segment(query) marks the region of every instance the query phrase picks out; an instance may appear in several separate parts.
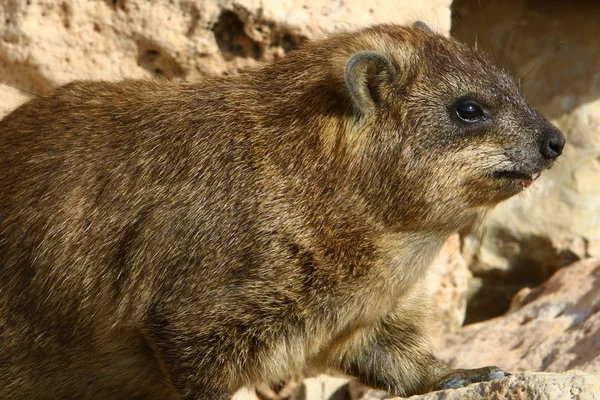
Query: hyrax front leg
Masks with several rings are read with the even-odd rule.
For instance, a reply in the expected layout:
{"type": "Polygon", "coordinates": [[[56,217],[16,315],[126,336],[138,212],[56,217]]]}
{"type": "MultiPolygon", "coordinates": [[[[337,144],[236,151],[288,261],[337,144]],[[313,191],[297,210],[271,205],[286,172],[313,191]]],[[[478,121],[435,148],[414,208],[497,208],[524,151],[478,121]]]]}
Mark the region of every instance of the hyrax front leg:
{"type": "Polygon", "coordinates": [[[218,332],[209,330],[199,331],[188,321],[179,317],[174,313],[151,312],[145,331],[145,337],[149,346],[153,351],[163,373],[165,382],[169,385],[178,400],[231,400],[231,394],[227,387],[223,363],[218,357],[223,353],[218,345],[228,344],[218,332]]]}
{"type": "Polygon", "coordinates": [[[351,341],[333,357],[338,367],[345,373],[355,377],[362,383],[368,386],[386,391],[395,396],[408,396],[438,390],[461,387],[476,382],[502,378],[505,374],[496,367],[487,367],[475,369],[451,369],[434,356],[424,333],[424,318],[420,318],[418,311],[413,314],[392,314],[373,328],[351,341]]]}

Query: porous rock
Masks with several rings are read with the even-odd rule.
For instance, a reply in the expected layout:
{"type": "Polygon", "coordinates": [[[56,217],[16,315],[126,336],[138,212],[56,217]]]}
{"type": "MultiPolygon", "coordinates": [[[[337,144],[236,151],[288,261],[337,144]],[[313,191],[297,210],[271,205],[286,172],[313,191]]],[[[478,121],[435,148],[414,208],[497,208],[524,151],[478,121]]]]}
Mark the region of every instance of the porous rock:
{"type": "MultiPolygon", "coordinates": [[[[527,372],[508,376],[502,379],[474,384],[462,388],[433,392],[426,394],[409,397],[410,400],[532,400],[600,400],[600,376],[586,373],[581,371],[574,370],[563,373],[539,373],[527,372]]],[[[401,398],[388,397],[385,392],[371,390],[358,392],[337,392],[330,397],[306,397],[299,400],[400,400],[401,398]]],[[[235,400],[251,400],[239,398],[235,400]]]]}
{"type": "Polygon", "coordinates": [[[527,373],[510,376],[500,380],[477,383],[464,388],[434,392],[424,395],[410,397],[410,400],[531,400],[593,400],[600,399],[600,377],[576,371],[561,374],[553,373],[527,373]]]}
{"type": "Polygon", "coordinates": [[[600,44],[597,40],[597,22],[589,16],[600,14],[600,3],[587,1],[566,2],[558,0],[539,2],[523,0],[510,1],[496,0],[456,0],[453,4],[453,19],[452,36],[469,44],[475,44],[508,69],[519,79],[526,98],[540,113],[552,120],[565,134],[567,143],[562,156],[551,170],[546,172],[524,193],[505,202],[492,211],[479,231],[465,240],[466,256],[479,269],[496,269],[506,277],[505,282],[516,281],[538,284],[544,281],[557,269],[582,258],[600,256],[600,153],[600,44]]]}
{"type": "Polygon", "coordinates": [[[560,270],[548,281],[538,288],[521,290],[515,297],[509,311],[506,315],[484,322],[468,325],[448,335],[436,345],[438,356],[455,367],[468,368],[484,365],[496,365],[508,372],[531,371],[561,372],[572,369],[576,369],[600,375],[600,259],[586,259],[560,270]]]}
{"type": "Polygon", "coordinates": [[[440,33],[448,34],[450,26],[450,0],[435,0],[398,2],[391,0],[366,1],[294,0],[162,0],[158,1],[136,0],[5,0],[0,2],[0,105],[0,117],[26,98],[27,92],[42,93],[62,83],[78,79],[111,80],[158,77],[173,79],[195,80],[205,75],[229,74],[255,66],[264,61],[282,56],[306,40],[332,32],[348,30],[375,23],[386,22],[400,23],[423,19],[440,33]],[[22,94],[16,94],[7,84],[22,90],[22,94]]]}
{"type": "Polygon", "coordinates": [[[460,250],[461,246],[459,235],[454,233],[445,243],[436,259],[430,268],[427,278],[427,283],[433,295],[433,310],[431,332],[432,337],[437,338],[446,333],[452,332],[461,327],[465,320],[469,282],[472,275],[464,260],[460,250]]]}

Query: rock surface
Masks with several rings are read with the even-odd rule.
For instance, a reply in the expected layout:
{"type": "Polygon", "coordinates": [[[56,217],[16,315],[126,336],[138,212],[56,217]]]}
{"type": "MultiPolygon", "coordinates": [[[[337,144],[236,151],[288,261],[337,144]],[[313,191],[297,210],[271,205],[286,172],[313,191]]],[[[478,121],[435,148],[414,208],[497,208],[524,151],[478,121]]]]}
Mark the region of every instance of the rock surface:
{"type": "Polygon", "coordinates": [[[487,321],[466,326],[447,336],[438,345],[438,356],[456,367],[467,368],[489,365],[496,365],[507,372],[532,371],[561,372],[567,370],[576,369],[600,375],[600,259],[588,259],[559,270],[546,284],[534,289],[524,289],[515,297],[510,311],[504,316],[487,321]]]}
{"type": "Polygon", "coordinates": [[[561,129],[567,138],[567,145],[562,156],[552,170],[544,172],[541,177],[528,191],[505,202],[491,212],[479,235],[472,236],[465,241],[475,254],[466,255],[468,259],[475,259],[478,268],[497,269],[511,280],[519,279],[534,284],[541,283],[558,268],[583,258],[600,255],[600,155],[600,43],[597,39],[597,21],[589,16],[600,14],[600,2],[567,2],[556,0],[541,2],[522,0],[511,1],[495,0],[456,0],[453,4],[454,14],[452,36],[471,44],[475,43],[519,77],[526,98],[539,112],[548,117],[561,129]]]}
{"type": "MultiPolygon", "coordinates": [[[[564,373],[534,373],[528,372],[509,376],[503,379],[473,384],[463,388],[434,392],[423,395],[409,397],[410,400],[537,400],[600,400],[600,376],[589,374],[575,370],[564,373]]],[[[325,385],[321,391],[317,385],[317,391],[302,393],[302,397],[294,397],[293,400],[400,400],[401,398],[387,397],[385,393],[378,391],[353,391],[346,386],[339,387],[335,390],[327,390],[325,385]]],[[[232,400],[256,400],[255,396],[248,391],[240,394],[232,400]]],[[[331,382],[326,382],[327,385],[331,386],[331,382]]]]}
{"type": "MultiPolygon", "coordinates": [[[[600,377],[575,371],[563,374],[547,373],[528,373],[515,375],[499,380],[474,384],[464,388],[435,392],[425,395],[409,397],[413,400],[489,400],[493,399],[514,400],[595,400],[600,399],[600,377]]],[[[364,400],[382,399],[380,397],[365,397],[364,400]]]]}
{"type": "Polygon", "coordinates": [[[459,235],[455,234],[448,239],[431,267],[426,281],[433,295],[433,325],[430,332],[433,338],[441,337],[445,333],[452,332],[461,327],[465,320],[469,282],[472,275],[464,260],[460,251],[461,246],[459,235]]]}
{"type": "Polygon", "coordinates": [[[42,93],[55,86],[76,79],[117,80],[127,77],[144,78],[159,76],[174,79],[195,80],[205,75],[233,73],[283,55],[307,39],[380,22],[406,23],[422,18],[439,32],[448,34],[450,26],[450,0],[409,1],[400,3],[390,0],[360,1],[300,0],[175,0],[171,1],[123,0],[5,0],[0,4],[0,83],[0,117],[27,97],[27,92],[42,93]],[[6,84],[24,90],[20,95],[6,84]]]}

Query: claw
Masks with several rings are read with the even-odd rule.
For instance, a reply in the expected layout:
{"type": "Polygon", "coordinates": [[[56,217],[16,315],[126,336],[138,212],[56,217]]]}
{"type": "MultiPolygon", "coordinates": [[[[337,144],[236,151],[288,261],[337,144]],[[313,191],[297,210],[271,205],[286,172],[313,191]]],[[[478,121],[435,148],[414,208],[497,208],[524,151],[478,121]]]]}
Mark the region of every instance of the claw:
{"type": "Polygon", "coordinates": [[[504,377],[508,375],[496,367],[483,367],[485,368],[473,369],[469,369],[457,370],[448,375],[444,380],[442,380],[438,386],[438,390],[454,389],[466,386],[473,383],[504,378],[504,377]]]}

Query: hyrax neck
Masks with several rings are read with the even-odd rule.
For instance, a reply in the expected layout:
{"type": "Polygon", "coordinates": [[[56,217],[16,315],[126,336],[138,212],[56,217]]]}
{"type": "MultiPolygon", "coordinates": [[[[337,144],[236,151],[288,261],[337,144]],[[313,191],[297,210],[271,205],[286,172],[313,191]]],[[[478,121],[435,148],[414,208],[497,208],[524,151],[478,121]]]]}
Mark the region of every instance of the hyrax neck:
{"type": "Polygon", "coordinates": [[[424,278],[431,264],[449,235],[444,232],[438,232],[431,231],[427,232],[401,232],[384,234],[378,239],[377,244],[379,251],[381,268],[387,269],[388,278],[396,282],[399,290],[405,290],[409,289],[424,278]]]}
{"type": "Polygon", "coordinates": [[[320,247],[323,263],[343,276],[373,275],[406,289],[423,278],[430,264],[449,235],[469,224],[475,218],[476,212],[457,212],[439,207],[426,210],[401,201],[401,196],[373,196],[380,191],[380,184],[367,178],[385,176],[385,170],[367,171],[377,160],[361,161],[367,157],[356,153],[364,144],[354,136],[361,136],[351,107],[344,100],[344,82],[331,72],[331,62],[325,57],[311,57],[309,61],[294,57],[285,58],[274,70],[268,68],[253,76],[252,87],[256,93],[255,114],[252,118],[257,134],[255,138],[257,157],[262,165],[266,183],[265,192],[272,191],[267,202],[286,207],[286,220],[281,222],[292,232],[291,226],[302,227],[306,230],[298,240],[300,247],[320,247]],[[388,212],[394,205],[380,203],[380,199],[405,209],[388,212]]]}

